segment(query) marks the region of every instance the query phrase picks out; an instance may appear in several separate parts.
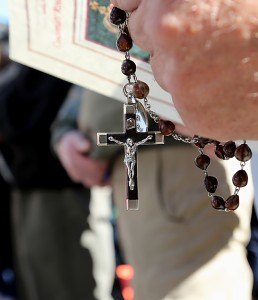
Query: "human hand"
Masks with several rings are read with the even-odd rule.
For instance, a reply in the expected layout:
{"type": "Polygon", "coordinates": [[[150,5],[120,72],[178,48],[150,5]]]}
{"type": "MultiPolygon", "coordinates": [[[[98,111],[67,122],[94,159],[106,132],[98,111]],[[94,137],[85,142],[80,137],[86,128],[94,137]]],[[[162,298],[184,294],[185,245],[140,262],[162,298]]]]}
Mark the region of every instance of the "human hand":
{"type": "Polygon", "coordinates": [[[78,131],[71,131],[63,135],[56,147],[57,154],[62,164],[73,181],[81,183],[87,187],[90,187],[96,185],[100,186],[107,185],[108,181],[104,177],[108,167],[108,161],[101,161],[91,158],[87,156],[91,150],[91,145],[89,141],[78,131]]]}
{"type": "Polygon", "coordinates": [[[124,10],[131,12],[129,19],[129,30],[132,38],[137,45],[150,53],[153,73],[159,84],[172,95],[174,103],[186,126],[199,135],[220,140],[235,139],[258,139],[258,4],[258,0],[210,0],[206,1],[200,0],[167,0],[162,2],[155,0],[111,0],[114,5],[124,10]]]}

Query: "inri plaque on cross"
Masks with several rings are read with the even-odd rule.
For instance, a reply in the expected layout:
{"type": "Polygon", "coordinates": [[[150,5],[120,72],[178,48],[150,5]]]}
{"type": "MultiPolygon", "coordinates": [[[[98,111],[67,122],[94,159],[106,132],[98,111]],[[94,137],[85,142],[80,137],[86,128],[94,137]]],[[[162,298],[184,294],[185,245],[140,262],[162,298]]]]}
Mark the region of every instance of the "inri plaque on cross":
{"type": "MultiPolygon", "coordinates": [[[[147,126],[141,126],[141,123],[139,111],[139,103],[134,103],[130,104],[124,104],[124,133],[97,133],[97,142],[99,146],[116,145],[123,145],[125,153],[124,161],[126,169],[126,184],[127,188],[126,209],[129,210],[138,210],[139,208],[138,194],[137,175],[137,148],[139,145],[162,144],[164,143],[164,137],[159,131],[155,131],[149,132],[147,126]]],[[[149,124],[146,116],[145,117],[141,115],[141,118],[146,118],[146,120],[144,120],[145,124],[149,124]]]]}

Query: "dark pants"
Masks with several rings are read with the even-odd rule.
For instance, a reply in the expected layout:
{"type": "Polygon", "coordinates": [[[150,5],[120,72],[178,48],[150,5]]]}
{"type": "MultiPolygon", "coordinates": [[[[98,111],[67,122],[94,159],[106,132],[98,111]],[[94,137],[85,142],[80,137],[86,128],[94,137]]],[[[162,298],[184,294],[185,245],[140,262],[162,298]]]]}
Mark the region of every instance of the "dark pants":
{"type": "Polygon", "coordinates": [[[13,261],[12,246],[11,231],[10,208],[11,198],[10,191],[11,193],[10,187],[3,179],[0,175],[0,293],[7,296],[11,296],[15,297],[16,293],[15,276],[13,268],[13,261]]]}
{"type": "Polygon", "coordinates": [[[17,278],[21,300],[70,300],[74,299],[79,300],[95,300],[94,294],[95,282],[92,273],[92,259],[89,251],[80,245],[80,239],[82,231],[88,228],[87,219],[89,212],[89,202],[90,196],[88,190],[77,190],[64,189],[62,190],[39,190],[26,192],[14,191],[13,196],[12,210],[14,229],[14,236],[17,264],[17,278]]]}

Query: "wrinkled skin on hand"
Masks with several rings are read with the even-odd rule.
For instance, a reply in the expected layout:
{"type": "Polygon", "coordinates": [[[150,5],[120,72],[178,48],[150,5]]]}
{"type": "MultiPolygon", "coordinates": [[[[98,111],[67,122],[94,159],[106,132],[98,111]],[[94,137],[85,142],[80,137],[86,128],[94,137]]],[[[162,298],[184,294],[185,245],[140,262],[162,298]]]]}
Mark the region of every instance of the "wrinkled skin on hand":
{"type": "Polygon", "coordinates": [[[186,126],[193,133],[220,140],[237,139],[258,139],[258,0],[165,0],[161,1],[153,0],[112,0],[111,3],[120,8],[131,12],[129,19],[129,30],[134,41],[137,45],[151,54],[151,64],[154,76],[160,85],[172,95],[174,103],[186,126]]]}

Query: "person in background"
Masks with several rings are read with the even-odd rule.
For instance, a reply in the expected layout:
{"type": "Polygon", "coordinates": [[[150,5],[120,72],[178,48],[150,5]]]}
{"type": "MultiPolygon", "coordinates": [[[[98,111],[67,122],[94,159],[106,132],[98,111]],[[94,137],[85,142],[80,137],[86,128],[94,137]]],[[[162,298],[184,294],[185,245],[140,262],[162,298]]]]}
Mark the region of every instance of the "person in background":
{"type": "MultiPolygon", "coordinates": [[[[115,300],[119,300],[120,290],[119,285],[114,285],[115,275],[115,256],[118,252],[115,253],[115,245],[114,232],[111,220],[114,216],[109,179],[107,175],[108,163],[106,159],[100,160],[95,159],[92,154],[94,151],[92,143],[85,139],[77,130],[78,126],[77,117],[84,94],[83,89],[78,86],[73,86],[72,91],[72,97],[68,97],[60,109],[51,127],[53,150],[59,152],[55,146],[59,140],[62,148],[66,148],[67,154],[62,162],[68,171],[68,173],[74,182],[81,182],[81,177],[84,173],[83,182],[85,188],[91,190],[90,213],[88,220],[91,230],[86,230],[82,233],[81,240],[82,245],[91,251],[94,263],[93,272],[98,286],[97,299],[105,300],[110,298],[111,292],[115,300]],[[71,156],[77,168],[71,168],[71,156]],[[66,143],[66,139],[61,139],[65,135],[71,143],[66,143]],[[80,173],[76,173],[80,165],[80,173]],[[112,290],[113,284],[115,289],[112,290]]],[[[82,189],[74,190],[75,195],[84,194],[82,189]]]]}
{"type": "MultiPolygon", "coordinates": [[[[78,126],[67,130],[66,121],[60,118],[53,128],[52,144],[60,160],[71,176],[77,181],[87,184],[92,177],[83,166],[90,157],[98,160],[110,160],[109,171],[113,192],[114,202],[118,211],[118,229],[121,248],[126,262],[132,266],[135,274],[131,284],[134,290],[134,300],[152,300],[171,299],[197,300],[202,299],[209,300],[218,299],[222,300],[251,299],[252,275],[246,257],[246,245],[249,239],[250,229],[249,225],[253,196],[252,185],[240,194],[242,201],[239,209],[234,213],[227,214],[214,211],[211,207],[207,196],[202,185],[203,180],[202,173],[195,167],[193,162],[198,153],[197,149],[189,145],[183,145],[170,139],[166,145],[139,147],[138,182],[139,189],[140,211],[126,211],[125,206],[124,160],[123,147],[116,146],[108,147],[97,147],[96,142],[96,132],[118,132],[122,131],[123,108],[122,104],[114,100],[86,89],[84,98],[81,103],[77,118],[78,126]],[[78,146],[83,142],[91,145],[91,151],[86,156],[81,153],[78,146]]],[[[223,194],[230,194],[229,186],[235,165],[226,166],[226,162],[219,162],[213,159],[210,172],[217,175],[222,183],[219,192],[223,194]]],[[[100,183],[106,180],[108,176],[100,177],[100,183]]],[[[68,109],[66,115],[70,114],[68,109]]]]}
{"type": "MultiPolygon", "coordinates": [[[[10,219],[11,215],[10,211],[11,197],[11,189],[8,183],[8,179],[6,180],[0,175],[1,204],[0,211],[0,235],[1,239],[0,256],[0,298],[3,300],[11,300],[16,299],[17,294],[16,287],[16,282],[14,269],[13,252],[12,238],[11,229],[11,221],[10,219]]],[[[8,39],[6,20],[0,13],[0,72],[7,64],[9,60],[8,56],[6,54],[6,47],[8,39]]],[[[0,164],[4,163],[0,154],[0,164]]],[[[2,140],[0,136],[0,144],[2,140]]]]}
{"type": "Polygon", "coordinates": [[[253,204],[251,220],[250,224],[251,228],[251,237],[249,242],[247,246],[247,257],[253,273],[253,288],[252,292],[253,300],[257,300],[258,298],[258,220],[257,216],[258,202],[257,192],[258,188],[258,171],[257,167],[258,161],[258,153],[254,151],[252,161],[251,167],[252,165],[252,170],[254,186],[254,190],[255,194],[254,199],[254,204],[253,204]]]}
{"type": "Polygon", "coordinates": [[[0,253],[0,300],[13,300],[17,299],[16,282],[14,267],[13,254],[12,234],[11,233],[10,206],[11,200],[10,187],[0,175],[0,189],[1,193],[0,212],[0,238],[1,242],[0,253]]]}
{"type": "Polygon", "coordinates": [[[1,173],[9,175],[9,184],[11,188],[11,219],[13,231],[15,266],[19,300],[69,300],[73,299],[82,300],[94,300],[98,299],[96,295],[98,289],[93,273],[93,260],[90,250],[80,245],[81,234],[85,230],[91,231],[87,218],[89,217],[90,191],[71,181],[64,169],[50,150],[50,126],[64,100],[68,97],[72,84],[19,64],[10,61],[0,72],[0,151],[4,162],[1,166],[1,173]],[[76,194],[81,188],[82,192],[76,194]]]}
{"type": "Polygon", "coordinates": [[[251,237],[249,242],[247,246],[247,258],[253,273],[253,285],[252,294],[253,300],[257,300],[258,298],[258,222],[257,215],[254,207],[253,206],[250,227],[251,225],[251,237]]]}

